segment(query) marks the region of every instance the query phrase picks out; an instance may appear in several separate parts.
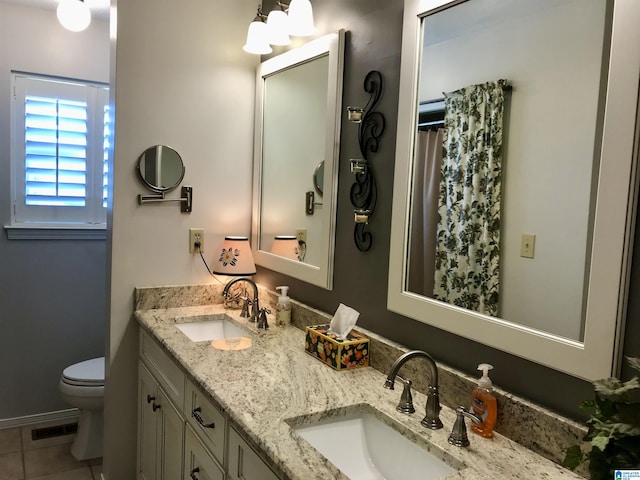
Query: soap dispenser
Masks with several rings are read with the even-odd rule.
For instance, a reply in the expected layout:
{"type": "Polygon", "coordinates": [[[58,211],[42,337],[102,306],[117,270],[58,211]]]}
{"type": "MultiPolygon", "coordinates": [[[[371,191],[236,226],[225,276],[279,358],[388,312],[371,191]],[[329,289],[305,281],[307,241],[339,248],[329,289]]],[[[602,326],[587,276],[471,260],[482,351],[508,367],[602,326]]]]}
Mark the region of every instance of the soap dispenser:
{"type": "Polygon", "coordinates": [[[289,286],[279,286],[275,288],[280,292],[276,306],[276,325],[281,326],[285,326],[291,323],[291,305],[290,298],[288,295],[289,286]]]}
{"type": "Polygon", "coordinates": [[[478,370],[482,370],[483,374],[472,393],[472,411],[483,420],[480,424],[473,423],[471,427],[474,432],[484,437],[488,438],[493,436],[493,429],[495,425],[497,417],[497,402],[493,393],[492,382],[488,375],[488,371],[494,368],[492,365],[484,363],[478,366],[478,370]]]}

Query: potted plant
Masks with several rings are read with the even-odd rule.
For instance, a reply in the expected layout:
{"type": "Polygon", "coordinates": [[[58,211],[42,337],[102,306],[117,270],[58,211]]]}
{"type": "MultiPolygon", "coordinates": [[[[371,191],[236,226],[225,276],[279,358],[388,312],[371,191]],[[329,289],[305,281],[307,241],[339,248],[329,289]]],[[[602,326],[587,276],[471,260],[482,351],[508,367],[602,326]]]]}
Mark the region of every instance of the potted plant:
{"type": "MultiPolygon", "coordinates": [[[[587,422],[588,430],[584,440],[590,442],[590,451],[583,451],[580,445],[574,445],[567,449],[563,465],[572,470],[588,460],[589,472],[592,480],[613,479],[615,470],[640,469],[640,381],[636,375],[629,380],[624,382],[614,377],[595,381],[595,399],[582,402],[579,407],[581,410],[590,412],[590,418],[587,422]]],[[[640,373],[640,359],[627,357],[629,366],[640,373]]]]}

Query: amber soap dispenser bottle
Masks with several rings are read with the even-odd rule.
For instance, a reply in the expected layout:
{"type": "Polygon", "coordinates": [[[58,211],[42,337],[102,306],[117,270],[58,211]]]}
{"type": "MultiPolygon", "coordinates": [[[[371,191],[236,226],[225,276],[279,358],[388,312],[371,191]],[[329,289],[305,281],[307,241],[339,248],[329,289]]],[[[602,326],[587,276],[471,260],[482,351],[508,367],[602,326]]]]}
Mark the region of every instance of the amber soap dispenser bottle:
{"type": "Polygon", "coordinates": [[[493,431],[497,417],[497,402],[493,393],[492,382],[488,375],[488,371],[494,368],[492,365],[484,363],[478,366],[478,370],[482,370],[483,374],[479,380],[477,386],[473,391],[471,400],[473,413],[474,413],[484,420],[480,424],[472,423],[471,427],[473,431],[482,436],[488,438],[493,436],[493,431]]]}

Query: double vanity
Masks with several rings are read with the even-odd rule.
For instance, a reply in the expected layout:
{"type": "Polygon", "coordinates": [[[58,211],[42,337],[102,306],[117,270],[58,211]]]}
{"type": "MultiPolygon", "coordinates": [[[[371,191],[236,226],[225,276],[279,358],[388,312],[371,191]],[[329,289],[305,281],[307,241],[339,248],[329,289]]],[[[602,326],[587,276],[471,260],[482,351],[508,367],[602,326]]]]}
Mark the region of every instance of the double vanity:
{"type": "MultiPolygon", "coordinates": [[[[258,330],[235,310],[224,310],[220,293],[213,286],[207,296],[193,294],[199,287],[180,287],[163,289],[137,289],[135,317],[140,324],[138,478],[222,479],[226,477],[251,479],[374,478],[376,469],[388,478],[409,478],[414,467],[418,478],[475,479],[488,478],[582,478],[499,433],[487,440],[469,432],[470,446],[462,449],[447,442],[457,414],[445,400],[440,415],[444,428],[430,431],[420,425],[427,397],[414,389],[415,414],[408,415],[396,411],[402,388],[383,389],[389,363],[407,350],[370,332],[358,329],[371,339],[371,367],[336,371],[306,353],[301,323],[327,321],[327,315],[294,303],[294,325],[277,328],[271,318],[269,330],[258,330]],[[214,348],[209,340],[195,341],[198,322],[207,322],[218,347],[214,348]],[[246,343],[240,347],[236,339],[226,343],[225,337],[235,338],[240,333],[246,343]]],[[[417,382],[428,380],[427,363],[416,357],[400,370],[400,374],[417,382]]],[[[441,397],[446,400],[451,387],[447,368],[438,364],[441,375],[441,397]]],[[[273,295],[261,290],[264,306],[273,301],[273,295]]]]}

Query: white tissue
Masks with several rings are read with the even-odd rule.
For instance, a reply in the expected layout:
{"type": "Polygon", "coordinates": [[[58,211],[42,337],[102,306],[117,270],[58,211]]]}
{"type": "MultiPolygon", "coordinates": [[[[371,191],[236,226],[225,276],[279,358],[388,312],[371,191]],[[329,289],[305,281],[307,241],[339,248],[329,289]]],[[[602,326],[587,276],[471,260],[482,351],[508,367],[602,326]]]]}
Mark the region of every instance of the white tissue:
{"type": "Polygon", "coordinates": [[[330,323],[330,331],[342,340],[346,339],[348,334],[352,330],[356,323],[360,313],[352,308],[340,303],[330,323]]]}

